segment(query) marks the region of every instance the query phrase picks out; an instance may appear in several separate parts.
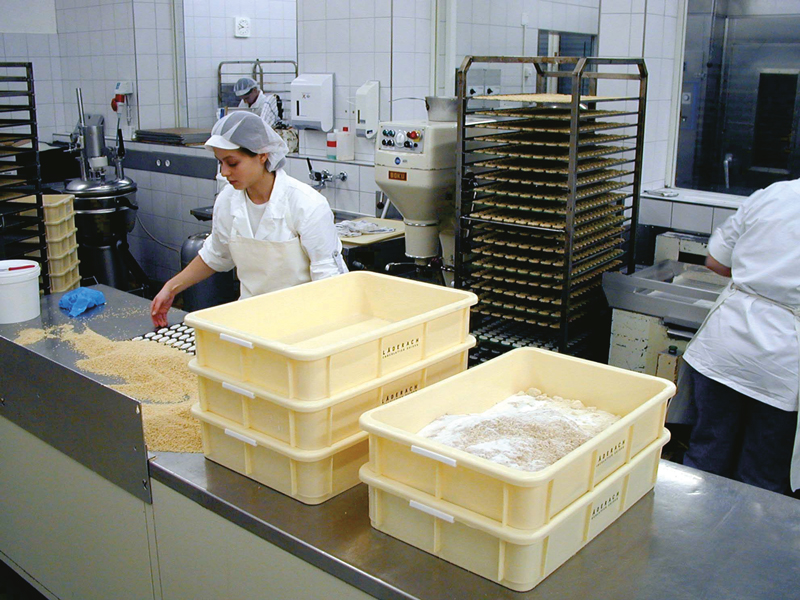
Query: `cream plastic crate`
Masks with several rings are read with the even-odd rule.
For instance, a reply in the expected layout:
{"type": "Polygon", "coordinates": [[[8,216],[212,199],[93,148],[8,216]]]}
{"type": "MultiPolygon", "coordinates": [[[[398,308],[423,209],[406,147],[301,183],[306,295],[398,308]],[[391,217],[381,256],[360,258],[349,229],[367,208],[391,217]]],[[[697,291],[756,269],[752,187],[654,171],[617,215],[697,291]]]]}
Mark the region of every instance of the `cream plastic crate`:
{"type": "Polygon", "coordinates": [[[52,239],[47,238],[48,251],[48,255],[52,255],[59,256],[67,253],[77,247],[76,235],[77,229],[73,227],[71,230],[64,235],[60,237],[52,239]]]}
{"type": "Polygon", "coordinates": [[[658,438],[664,425],[667,401],[675,392],[674,384],[666,380],[534,348],[515,350],[411,395],[397,402],[368,411],[360,419],[361,428],[370,433],[370,469],[378,475],[419,490],[433,499],[441,499],[479,514],[503,525],[525,530],[540,528],[571,503],[589,491],[658,438]],[[619,421],[545,469],[535,472],[527,472],[507,467],[433,441],[415,433],[444,414],[480,413],[510,396],[532,387],[538,388],[548,395],[580,400],[587,406],[594,406],[622,417],[619,421]]]}
{"type": "Polygon", "coordinates": [[[46,237],[48,241],[52,239],[62,239],[73,230],[76,229],[75,224],[74,215],[68,215],[62,219],[55,221],[51,221],[45,220],[46,237]]]}
{"type": "Polygon", "coordinates": [[[294,448],[313,450],[325,448],[361,432],[358,421],[361,414],[367,410],[395,400],[424,387],[466,370],[469,349],[475,345],[475,339],[470,335],[468,342],[378,379],[326,399],[315,401],[299,401],[287,399],[265,392],[252,385],[228,381],[213,370],[198,366],[196,359],[189,362],[189,368],[198,375],[201,409],[228,419],[247,429],[269,436],[294,448]]]}
{"type": "Polygon", "coordinates": [[[528,591],[569,559],[654,487],[662,447],[669,439],[669,432],[664,428],[661,436],[647,447],[629,464],[617,471],[591,492],[584,495],[563,511],[547,525],[534,531],[525,531],[499,525],[494,521],[440,500],[433,500],[416,490],[376,475],[366,465],[361,469],[360,478],[369,485],[369,507],[371,524],[376,529],[513,590],[528,591]]]}
{"type": "Polygon", "coordinates": [[[468,341],[469,307],[478,301],[473,293],[369,272],[361,271],[309,283],[189,314],[185,322],[195,328],[198,366],[211,368],[238,381],[251,383],[275,395],[296,400],[322,400],[389,374],[468,341]]]}
{"type": "Polygon", "coordinates": [[[368,460],[368,439],[366,433],[360,432],[325,449],[312,451],[298,450],[259,433],[244,429],[232,421],[204,411],[196,403],[191,410],[192,414],[201,421],[204,455],[209,459],[306,504],[319,504],[359,483],[358,469],[368,460]]]}
{"type": "Polygon", "coordinates": [[[80,276],[77,264],[75,267],[62,274],[50,274],[50,288],[52,293],[57,293],[70,291],[80,286],[80,276]]]}
{"type": "Polygon", "coordinates": [[[79,264],[77,248],[73,248],[67,252],[59,255],[54,255],[48,252],[48,258],[49,268],[51,273],[63,273],[73,268],[79,264]]]}
{"type": "MultiPolygon", "coordinates": [[[[74,202],[74,196],[70,194],[46,194],[42,196],[45,222],[58,222],[74,214],[73,206],[74,202]]],[[[35,204],[36,201],[35,196],[28,196],[15,201],[15,202],[35,204]]],[[[32,211],[34,217],[36,215],[35,211],[32,211]]]]}

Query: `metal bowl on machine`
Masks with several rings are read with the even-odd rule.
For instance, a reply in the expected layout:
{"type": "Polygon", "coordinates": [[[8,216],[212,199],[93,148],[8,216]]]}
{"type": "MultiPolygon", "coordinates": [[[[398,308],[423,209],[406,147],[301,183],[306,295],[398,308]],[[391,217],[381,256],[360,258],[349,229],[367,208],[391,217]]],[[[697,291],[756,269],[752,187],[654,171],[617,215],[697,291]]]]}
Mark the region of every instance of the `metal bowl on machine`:
{"type": "Polygon", "coordinates": [[[456,97],[443,97],[425,96],[425,102],[429,121],[438,122],[454,122],[457,120],[458,100],[456,97]]]}
{"type": "Polygon", "coordinates": [[[109,182],[75,179],[68,182],[64,190],[75,196],[74,205],[78,239],[85,242],[94,243],[106,242],[123,237],[132,231],[135,225],[137,206],[135,199],[136,184],[127,178],[109,182]]]}

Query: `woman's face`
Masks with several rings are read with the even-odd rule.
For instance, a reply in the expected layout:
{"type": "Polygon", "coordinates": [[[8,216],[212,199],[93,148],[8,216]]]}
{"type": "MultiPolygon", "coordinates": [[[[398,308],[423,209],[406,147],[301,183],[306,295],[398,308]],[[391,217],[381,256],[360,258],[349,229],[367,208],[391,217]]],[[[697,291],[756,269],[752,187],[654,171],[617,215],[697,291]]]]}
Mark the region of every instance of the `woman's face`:
{"type": "Polygon", "coordinates": [[[260,181],[263,177],[266,171],[265,165],[267,160],[267,154],[261,154],[254,156],[250,156],[239,150],[229,150],[214,148],[214,153],[220,165],[220,172],[236,190],[244,190],[260,181]]]}

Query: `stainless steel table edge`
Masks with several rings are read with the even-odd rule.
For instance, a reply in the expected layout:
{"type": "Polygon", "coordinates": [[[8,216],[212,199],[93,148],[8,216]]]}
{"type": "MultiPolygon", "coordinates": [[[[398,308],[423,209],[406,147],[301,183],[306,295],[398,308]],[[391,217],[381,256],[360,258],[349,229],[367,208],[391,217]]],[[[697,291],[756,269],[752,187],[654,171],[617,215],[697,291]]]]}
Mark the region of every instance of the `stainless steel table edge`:
{"type": "Polygon", "coordinates": [[[156,453],[150,460],[151,477],[209,510],[332,575],[377,598],[444,599],[513,599],[548,598],[608,600],[623,598],[671,600],[788,598],[791,582],[800,580],[800,501],[662,460],[655,489],[629,508],[617,521],[529,592],[517,593],[373,529],[370,525],[367,488],[363,483],[318,506],[307,506],[196,454],[156,453]]]}
{"type": "MultiPolygon", "coordinates": [[[[32,328],[47,328],[69,323],[88,323],[99,333],[113,323],[116,331],[120,326],[116,319],[97,317],[146,301],[106,286],[92,286],[105,293],[109,305],[90,311],[84,318],[71,319],[57,306],[62,293],[42,297],[40,317],[22,323],[0,325],[0,356],[2,360],[0,371],[0,416],[4,417],[99,475],[147,503],[152,503],[140,403],[108,387],[109,379],[79,372],[75,364],[82,357],[60,340],[46,339],[26,347],[13,342],[21,331],[32,328]]],[[[142,332],[143,320],[137,324],[128,338],[142,332]]]]}
{"type": "Polygon", "coordinates": [[[266,541],[374,597],[384,600],[414,600],[418,598],[330,553],[279,526],[263,517],[264,510],[272,506],[275,513],[305,513],[305,516],[326,514],[331,506],[352,506],[354,500],[360,505],[359,498],[366,495],[366,486],[361,484],[318,506],[307,506],[212,462],[204,459],[202,455],[171,453],[151,453],[150,477],[210,511],[266,541]],[[222,488],[218,494],[197,483],[199,479],[222,488]],[[176,470],[186,471],[187,467],[193,475],[187,477],[177,474],[176,470]]]}

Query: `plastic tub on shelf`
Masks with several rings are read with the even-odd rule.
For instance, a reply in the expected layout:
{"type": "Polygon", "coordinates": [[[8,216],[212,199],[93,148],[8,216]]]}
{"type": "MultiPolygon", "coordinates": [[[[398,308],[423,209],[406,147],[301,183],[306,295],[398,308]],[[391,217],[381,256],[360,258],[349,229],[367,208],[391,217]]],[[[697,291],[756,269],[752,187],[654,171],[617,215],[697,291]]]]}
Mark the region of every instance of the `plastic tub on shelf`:
{"type": "Polygon", "coordinates": [[[366,433],[360,432],[325,449],[312,451],[296,449],[251,430],[244,430],[231,420],[203,411],[196,403],[191,410],[192,414],[201,421],[201,427],[204,455],[209,459],[306,504],[319,504],[359,483],[358,469],[368,460],[368,438],[366,433]]]}
{"type": "Polygon", "coordinates": [[[195,328],[198,366],[212,368],[237,381],[251,383],[270,393],[294,400],[318,400],[330,397],[389,374],[468,341],[469,307],[478,301],[473,293],[365,271],[360,271],[322,280],[191,313],[186,318],[186,323],[195,328]]]}
{"type": "Polygon", "coordinates": [[[397,402],[371,410],[362,415],[359,425],[370,434],[370,469],[377,475],[417,489],[433,499],[446,501],[493,520],[499,524],[525,530],[540,528],[571,503],[589,491],[659,437],[664,426],[667,402],[675,392],[674,384],[666,380],[540,349],[524,348],[515,350],[408,396],[397,402]],[[508,397],[532,387],[538,388],[548,395],[574,399],[620,416],[620,420],[545,469],[535,472],[513,469],[433,441],[418,434],[419,430],[444,414],[480,413],[508,397]]]}
{"type": "Polygon", "coordinates": [[[77,237],[76,239],[77,228],[73,228],[64,235],[53,239],[47,239],[48,255],[60,256],[69,252],[77,247],[77,237]]]}
{"type": "Polygon", "coordinates": [[[301,401],[286,399],[263,391],[254,386],[230,381],[211,369],[198,366],[194,359],[188,365],[198,376],[201,409],[228,419],[247,429],[269,436],[294,448],[313,450],[328,447],[360,432],[358,420],[361,414],[367,410],[395,400],[424,387],[466,370],[469,349],[475,345],[475,339],[470,336],[467,342],[386,376],[323,400],[301,401]]]}
{"type": "Polygon", "coordinates": [[[440,500],[432,499],[415,489],[377,475],[366,464],[361,470],[361,479],[369,485],[369,507],[371,524],[376,529],[513,590],[528,591],[564,563],[612,523],[654,487],[662,447],[669,439],[669,433],[665,428],[659,437],[645,448],[627,465],[619,469],[594,489],[574,502],[546,525],[534,531],[527,531],[499,525],[493,520],[440,500]]]}

